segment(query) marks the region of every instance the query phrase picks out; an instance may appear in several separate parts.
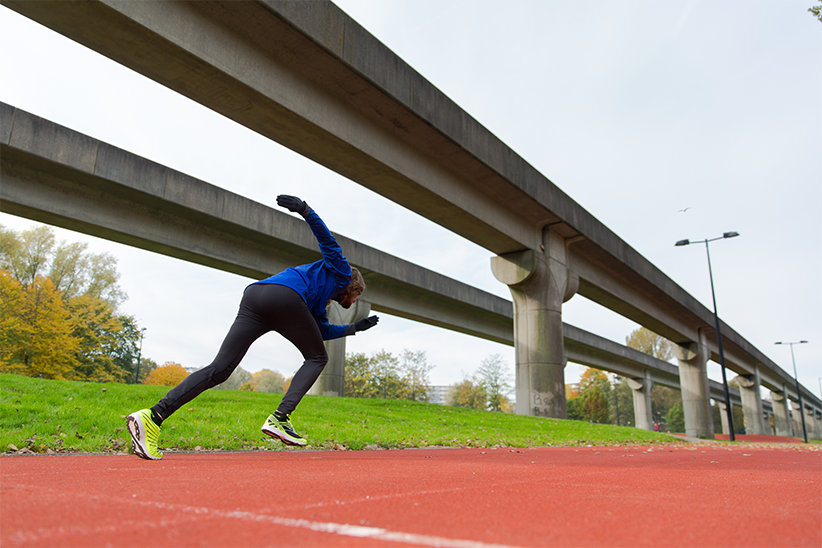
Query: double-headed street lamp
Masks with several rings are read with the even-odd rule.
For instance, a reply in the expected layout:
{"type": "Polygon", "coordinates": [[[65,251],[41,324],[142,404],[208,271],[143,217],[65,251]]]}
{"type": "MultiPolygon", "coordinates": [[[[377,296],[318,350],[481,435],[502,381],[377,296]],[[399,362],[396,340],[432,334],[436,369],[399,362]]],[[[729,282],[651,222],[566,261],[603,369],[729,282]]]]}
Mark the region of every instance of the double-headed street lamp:
{"type": "Polygon", "coordinates": [[[735,441],[734,426],[728,386],[726,372],[720,325],[717,309],[708,243],[714,241],[739,236],[739,232],[725,232],[723,236],[711,239],[707,239],[693,242],[687,239],[676,242],[675,246],[686,246],[690,244],[705,243],[708,261],[715,320],[716,335],[725,395],[726,414],[730,433],[730,441],[735,441]]]}
{"type": "Polygon", "coordinates": [[[794,356],[793,345],[808,343],[808,341],[802,340],[797,342],[776,342],[775,345],[790,345],[795,377],[796,387],[799,403],[799,411],[801,416],[802,422],[803,434],[805,443],[808,443],[806,424],[805,419],[805,412],[797,373],[794,356]]]}

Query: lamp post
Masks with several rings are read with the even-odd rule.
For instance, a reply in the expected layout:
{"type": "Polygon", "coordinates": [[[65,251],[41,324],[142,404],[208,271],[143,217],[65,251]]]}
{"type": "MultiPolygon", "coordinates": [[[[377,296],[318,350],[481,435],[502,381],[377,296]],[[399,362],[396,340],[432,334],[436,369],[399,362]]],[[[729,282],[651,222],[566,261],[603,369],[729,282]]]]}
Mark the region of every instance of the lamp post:
{"type": "Polygon", "coordinates": [[[140,371],[141,355],[143,338],[146,328],[140,328],[140,345],[138,353],[138,360],[136,369],[135,380],[135,384],[138,384],[139,374],[140,371]]]}
{"type": "Polygon", "coordinates": [[[709,250],[709,242],[740,236],[738,232],[726,232],[720,237],[691,242],[687,239],[676,242],[675,246],[686,246],[692,243],[705,243],[708,261],[709,272],[714,310],[715,324],[717,343],[720,361],[725,398],[726,412],[730,435],[730,441],[735,441],[735,437],[732,411],[727,380],[719,317],[718,316],[709,250]]]}
{"type": "Polygon", "coordinates": [[[793,347],[796,344],[803,344],[808,343],[808,341],[803,340],[796,342],[776,342],[775,345],[790,345],[797,392],[799,403],[800,413],[802,421],[803,434],[805,443],[808,443],[807,431],[805,417],[804,407],[795,362],[793,347]]]}
{"type": "Polygon", "coordinates": [[[620,378],[617,374],[614,377],[614,389],[615,401],[616,423],[617,427],[620,425],[619,420],[618,396],[618,391],[617,393],[620,378]]]}

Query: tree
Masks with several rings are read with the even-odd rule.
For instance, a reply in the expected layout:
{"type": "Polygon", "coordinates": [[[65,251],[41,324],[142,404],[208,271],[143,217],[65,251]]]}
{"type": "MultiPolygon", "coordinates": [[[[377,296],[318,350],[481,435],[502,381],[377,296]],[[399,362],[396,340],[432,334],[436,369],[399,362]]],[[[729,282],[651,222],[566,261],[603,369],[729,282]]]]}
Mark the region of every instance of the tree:
{"type": "Polygon", "coordinates": [[[512,377],[507,362],[498,354],[494,354],[483,360],[475,375],[475,381],[478,381],[484,388],[487,395],[489,409],[493,411],[501,411],[508,402],[508,397],[512,391],[512,377]]]}
{"type": "Polygon", "coordinates": [[[399,367],[399,360],[390,353],[382,349],[372,357],[373,371],[376,376],[379,392],[378,397],[390,399],[408,399],[410,395],[410,391],[408,386],[403,381],[399,367]]]}
{"type": "Polygon", "coordinates": [[[226,381],[213,388],[217,390],[240,390],[244,384],[250,381],[251,377],[251,373],[239,366],[232,372],[232,373],[226,381]]]}
{"type": "Polygon", "coordinates": [[[175,362],[167,361],[161,366],[149,373],[142,384],[152,385],[171,386],[176,386],[189,375],[183,366],[175,362]]]}
{"type": "Polygon", "coordinates": [[[429,398],[428,393],[430,382],[428,374],[434,366],[428,363],[425,351],[417,351],[415,352],[405,349],[400,357],[399,364],[399,369],[402,381],[405,386],[405,391],[408,399],[415,401],[423,401],[427,402],[429,398]]]}
{"type": "Polygon", "coordinates": [[[137,354],[136,343],[139,331],[133,318],[116,314],[116,309],[125,297],[117,282],[116,260],[109,255],[88,253],[85,243],[57,243],[51,228],[42,226],[17,233],[0,226],[0,265],[5,275],[19,284],[20,294],[11,288],[9,279],[4,280],[6,290],[11,291],[9,298],[24,298],[3,314],[9,320],[0,322],[0,339],[7,341],[1,353],[5,369],[29,375],[99,381],[124,381],[133,377],[137,354]]]}
{"type": "Polygon", "coordinates": [[[652,410],[652,415],[655,422],[661,423],[665,422],[665,418],[669,410],[676,404],[681,402],[681,394],[680,390],[675,389],[655,384],[652,388],[651,392],[652,410]]]}
{"type": "Polygon", "coordinates": [[[344,394],[349,397],[402,399],[412,399],[418,401],[428,401],[428,372],[435,366],[428,364],[424,351],[412,351],[405,349],[399,359],[383,349],[369,357],[362,353],[346,354],[344,394]]]}
{"type": "Polygon", "coordinates": [[[370,398],[377,397],[379,391],[379,387],[373,365],[373,361],[363,353],[346,353],[345,366],[344,393],[346,397],[363,398],[370,398]]]}
{"type": "Polygon", "coordinates": [[[610,417],[610,422],[617,424],[617,412],[619,420],[618,424],[626,426],[635,426],[635,420],[633,402],[633,392],[624,378],[620,378],[619,382],[615,385],[609,398],[609,403],[614,402],[610,417]]]}
{"type": "Polygon", "coordinates": [[[256,392],[273,393],[283,393],[283,389],[285,381],[283,375],[278,372],[267,369],[264,369],[251,375],[249,380],[240,388],[256,392]]]}
{"type": "Polygon", "coordinates": [[[459,382],[451,385],[451,405],[455,407],[460,407],[485,410],[487,409],[487,394],[482,386],[476,383],[469,378],[466,378],[459,382]]]}
{"type": "Polygon", "coordinates": [[[822,5],[818,5],[820,6],[814,6],[808,9],[808,11],[814,15],[821,23],[822,21],[822,5]]]}
{"type": "Polygon", "coordinates": [[[2,370],[12,373],[50,379],[64,379],[74,364],[74,356],[78,347],[77,340],[71,333],[71,324],[59,294],[49,279],[38,275],[25,287],[19,286],[22,298],[18,300],[18,307],[10,312],[13,318],[4,322],[13,325],[13,334],[4,335],[3,339],[11,339],[9,348],[4,352],[7,356],[2,370]]]}
{"type": "Polygon", "coordinates": [[[594,385],[591,389],[584,391],[581,397],[581,409],[582,419],[590,422],[603,423],[608,422],[609,414],[609,402],[607,396],[598,385],[594,385]]]}
{"type": "Polygon", "coordinates": [[[673,357],[673,346],[671,342],[655,333],[641,326],[639,329],[632,331],[630,335],[626,337],[626,345],[629,347],[664,361],[670,361],[673,357]]]}
{"type": "Polygon", "coordinates": [[[46,226],[41,226],[16,233],[0,225],[0,267],[8,271],[25,287],[38,276],[46,276],[50,278],[64,300],[86,295],[108,302],[115,309],[125,300],[126,295],[117,284],[119,277],[116,267],[116,259],[107,253],[88,253],[86,243],[76,243],[56,242],[53,230],[46,226]]]}
{"type": "Polygon", "coordinates": [[[137,356],[137,343],[139,333],[132,317],[117,316],[110,303],[87,294],[69,300],[66,304],[70,315],[72,326],[72,333],[79,343],[74,366],[69,378],[80,380],[112,382],[124,382],[133,378],[133,371],[137,356]]]}
{"type": "Polygon", "coordinates": [[[580,377],[580,381],[577,386],[577,392],[581,397],[586,392],[591,390],[596,387],[604,394],[610,392],[610,382],[605,372],[594,368],[586,368],[580,377]]]}
{"type": "Polygon", "coordinates": [[[685,431],[684,411],[681,402],[678,402],[673,405],[666,415],[666,423],[670,431],[680,433],[685,431]]]}
{"type": "Polygon", "coordinates": [[[18,281],[5,271],[0,271],[0,366],[9,363],[26,334],[26,327],[22,322],[19,312],[23,307],[25,295],[18,281]]]}
{"type": "Polygon", "coordinates": [[[581,406],[581,398],[578,397],[566,398],[566,418],[569,420],[583,420],[583,416],[581,406]]]}
{"type": "MultiPolygon", "coordinates": [[[[593,368],[586,368],[582,375],[576,388],[578,403],[571,404],[576,407],[572,411],[579,416],[579,420],[602,423],[607,422],[609,417],[610,407],[608,399],[611,389],[610,383],[607,376],[603,371],[593,368]]],[[[568,409],[566,400],[566,417],[568,409]]]]}
{"type": "MultiPolygon", "coordinates": [[[[670,361],[673,357],[673,343],[646,328],[642,327],[633,331],[626,339],[627,346],[664,361],[670,361]]],[[[651,391],[653,421],[661,423],[675,403],[681,402],[681,394],[678,390],[654,384],[651,391]]]]}

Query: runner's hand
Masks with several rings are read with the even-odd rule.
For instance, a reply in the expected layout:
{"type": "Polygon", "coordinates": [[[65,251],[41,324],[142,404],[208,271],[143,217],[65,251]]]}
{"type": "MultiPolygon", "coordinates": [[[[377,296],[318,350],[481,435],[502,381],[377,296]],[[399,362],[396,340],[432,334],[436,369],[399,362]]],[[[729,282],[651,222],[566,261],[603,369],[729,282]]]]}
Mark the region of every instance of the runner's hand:
{"type": "Polygon", "coordinates": [[[287,209],[292,212],[295,212],[304,215],[309,214],[310,208],[306,202],[294,196],[284,195],[279,195],[277,198],[277,203],[278,205],[287,209]]]}
{"type": "Polygon", "coordinates": [[[374,315],[357,321],[354,325],[357,332],[362,331],[369,329],[377,324],[379,320],[378,316],[374,315]]]}

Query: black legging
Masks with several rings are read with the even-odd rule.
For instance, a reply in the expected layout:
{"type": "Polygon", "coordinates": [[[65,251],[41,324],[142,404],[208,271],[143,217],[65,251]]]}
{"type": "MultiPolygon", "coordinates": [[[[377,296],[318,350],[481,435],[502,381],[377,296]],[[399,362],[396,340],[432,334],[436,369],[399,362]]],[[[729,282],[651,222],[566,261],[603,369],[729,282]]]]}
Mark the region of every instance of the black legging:
{"type": "Polygon", "coordinates": [[[251,344],[262,335],[275,330],[295,345],[306,360],[296,373],[287,392],[276,411],[288,414],[293,412],[302,398],[318,378],[329,359],[319,329],[305,302],[295,291],[285,286],[270,284],[255,284],[247,287],[243,295],[238,314],[212,363],[188,376],[151,409],[164,420],[184,405],[206,390],[225,382],[240,363],[251,344]]]}

